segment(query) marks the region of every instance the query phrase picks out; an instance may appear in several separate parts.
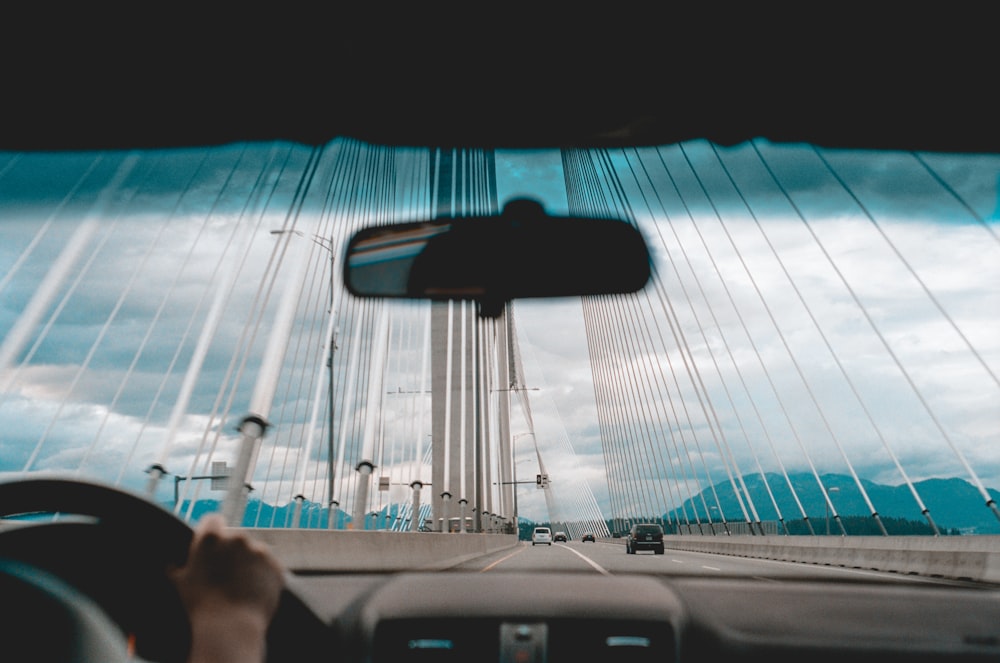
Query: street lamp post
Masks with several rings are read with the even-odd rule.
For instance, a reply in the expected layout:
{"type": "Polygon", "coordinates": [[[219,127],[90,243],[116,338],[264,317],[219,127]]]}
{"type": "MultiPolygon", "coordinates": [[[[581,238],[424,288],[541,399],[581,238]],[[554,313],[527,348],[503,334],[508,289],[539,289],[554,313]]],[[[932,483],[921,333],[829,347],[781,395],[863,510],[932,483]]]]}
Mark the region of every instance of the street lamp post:
{"type": "MultiPolygon", "coordinates": [[[[316,235],[307,238],[329,253],[330,261],[329,292],[329,301],[331,321],[329,354],[327,362],[328,374],[328,417],[329,421],[327,440],[328,463],[327,482],[327,506],[328,510],[327,529],[333,529],[335,522],[335,507],[339,504],[334,498],[334,482],[335,478],[334,457],[334,413],[335,409],[334,386],[334,353],[337,348],[336,343],[336,334],[333,328],[335,253],[332,241],[316,235]]],[[[271,235],[293,234],[301,237],[306,237],[303,233],[297,230],[283,230],[270,230],[271,235]]]]}
{"type": "MultiPolygon", "coordinates": [[[[329,421],[328,428],[327,445],[328,449],[327,496],[328,517],[327,522],[327,529],[333,529],[335,519],[334,510],[337,503],[334,499],[334,436],[334,353],[336,349],[336,334],[331,332],[328,362],[328,417],[329,421]]],[[[332,278],[333,266],[333,259],[331,250],[331,276],[330,291],[331,319],[333,315],[333,282],[332,278]]]]}
{"type": "Polygon", "coordinates": [[[513,520],[515,530],[519,530],[519,518],[517,492],[517,465],[516,442],[518,438],[528,435],[533,435],[533,432],[522,432],[512,436],[512,464],[513,498],[514,515],[513,520]]]}

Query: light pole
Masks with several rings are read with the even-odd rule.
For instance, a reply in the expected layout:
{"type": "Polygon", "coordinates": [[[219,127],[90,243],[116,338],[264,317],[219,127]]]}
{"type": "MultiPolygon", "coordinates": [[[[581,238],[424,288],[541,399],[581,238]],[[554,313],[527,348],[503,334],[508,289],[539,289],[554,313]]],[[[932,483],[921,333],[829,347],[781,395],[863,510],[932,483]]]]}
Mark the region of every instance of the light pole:
{"type": "Polygon", "coordinates": [[[831,487],[827,489],[827,495],[824,500],[824,504],[826,512],[826,535],[831,535],[830,524],[830,495],[836,492],[840,491],[839,487],[831,487]]]}
{"type": "Polygon", "coordinates": [[[533,432],[522,432],[512,436],[512,472],[513,492],[514,524],[515,530],[519,532],[519,519],[517,495],[517,471],[516,467],[517,463],[516,444],[517,439],[527,435],[533,435],[533,432]]]}
{"type": "MultiPolygon", "coordinates": [[[[336,343],[336,334],[333,327],[334,305],[334,287],[335,253],[332,241],[318,235],[314,235],[307,238],[329,253],[330,261],[329,290],[330,322],[330,344],[327,364],[328,370],[328,417],[329,421],[327,438],[328,464],[327,506],[328,510],[327,529],[332,529],[335,523],[334,508],[337,502],[334,498],[334,482],[335,478],[334,461],[334,353],[337,348],[336,343]]],[[[276,235],[293,234],[300,237],[307,237],[301,231],[288,229],[289,230],[271,230],[269,234],[276,235]]]]}

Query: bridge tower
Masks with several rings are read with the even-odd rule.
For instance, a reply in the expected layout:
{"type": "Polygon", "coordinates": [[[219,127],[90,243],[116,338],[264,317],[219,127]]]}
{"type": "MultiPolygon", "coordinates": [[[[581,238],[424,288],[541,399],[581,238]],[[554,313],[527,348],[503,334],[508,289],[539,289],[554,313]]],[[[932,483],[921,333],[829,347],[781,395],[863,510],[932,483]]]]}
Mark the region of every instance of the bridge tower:
{"type": "MultiPolygon", "coordinates": [[[[448,531],[450,522],[460,516],[459,504],[465,505],[464,513],[472,515],[471,529],[480,531],[485,527],[482,515],[498,511],[492,502],[491,472],[488,433],[488,372],[485,367],[487,324],[478,319],[474,305],[456,302],[434,304],[431,316],[432,464],[431,490],[434,530],[448,531]]],[[[497,213],[499,208],[496,186],[495,156],[492,151],[439,149],[431,152],[429,173],[433,204],[437,217],[446,217],[497,213]]],[[[501,440],[509,438],[506,412],[500,412],[501,440]]],[[[501,487],[508,491],[512,488],[501,479],[501,487]]],[[[510,514],[504,501],[505,517],[510,514]]],[[[507,458],[502,449],[499,458],[507,458]]],[[[466,529],[464,521],[458,529],[466,529]]]]}

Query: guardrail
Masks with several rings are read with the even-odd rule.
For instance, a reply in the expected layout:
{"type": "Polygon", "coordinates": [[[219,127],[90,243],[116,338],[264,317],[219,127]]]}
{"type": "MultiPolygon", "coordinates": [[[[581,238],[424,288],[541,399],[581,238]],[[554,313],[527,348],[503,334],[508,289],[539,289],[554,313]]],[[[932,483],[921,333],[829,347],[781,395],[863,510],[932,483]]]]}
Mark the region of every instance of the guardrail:
{"type": "MultiPolygon", "coordinates": [[[[664,537],[666,548],[756,558],[872,570],[915,575],[1000,583],[1000,536],[986,535],[943,537],[897,536],[884,537],[872,536],[845,537],[839,536],[720,536],[668,535],[664,537]]],[[[606,539],[606,541],[624,543],[624,539],[606,539]]]]}
{"type": "Polygon", "coordinates": [[[517,535],[365,531],[249,528],[244,530],[255,539],[265,543],[285,566],[293,571],[332,572],[341,570],[372,571],[427,569],[441,569],[456,565],[467,559],[516,546],[518,542],[517,535]]]}

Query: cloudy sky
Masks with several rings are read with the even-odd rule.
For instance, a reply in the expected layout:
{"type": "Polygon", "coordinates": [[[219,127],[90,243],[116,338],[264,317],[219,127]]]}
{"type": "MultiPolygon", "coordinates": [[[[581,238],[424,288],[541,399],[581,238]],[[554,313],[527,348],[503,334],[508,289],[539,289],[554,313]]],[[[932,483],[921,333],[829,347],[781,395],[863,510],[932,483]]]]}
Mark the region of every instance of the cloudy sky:
{"type": "MultiPolygon", "coordinates": [[[[960,453],[988,487],[996,487],[1000,472],[994,441],[1000,432],[1000,392],[995,377],[1000,356],[1000,245],[996,239],[998,164],[996,158],[924,155],[934,177],[910,154],[824,153],[835,178],[811,149],[760,147],[781,183],[752,164],[757,157],[747,146],[714,152],[701,144],[656,156],[618,155],[623,188],[640,191],[643,172],[662,198],[676,198],[658,207],[656,197],[632,193],[633,209],[657,256],[661,276],[709,390],[740,470],[753,471],[755,453],[767,472],[779,470],[768,445],[773,444],[788,470],[848,473],[848,461],[862,478],[898,485],[903,482],[887,446],[912,480],[946,476],[969,478],[960,453]],[[656,163],[668,163],[682,193],[666,182],[656,163]],[[699,187],[682,182],[698,172],[699,187]],[[745,196],[733,196],[733,179],[745,196]]],[[[585,362],[566,362],[569,351],[587,356],[579,305],[563,303],[554,326],[551,307],[518,306],[518,326],[545,389],[532,399],[553,401],[561,423],[589,421],[569,433],[579,457],[588,459],[586,474],[598,476],[603,462],[592,406],[592,374],[585,362]]],[[[726,480],[722,469],[712,467],[713,481],[726,480]]]]}
{"type": "MultiPolygon", "coordinates": [[[[641,293],[638,307],[666,334],[663,343],[634,348],[620,363],[634,376],[677,370],[677,396],[691,393],[677,339],[687,344],[687,359],[696,365],[737,469],[751,473],[757,461],[773,472],[777,453],[790,471],[846,472],[845,455],[863,478],[894,484],[902,482],[878,435],[885,438],[912,479],[967,475],[962,456],[990,487],[1000,487],[1000,385],[1000,244],[997,233],[1000,157],[822,152],[805,147],[746,146],[719,150],[697,143],[654,150],[620,152],[592,162],[616,177],[575,189],[577,199],[636,219],[656,258],[659,285],[641,293]],[[679,328],[671,337],[666,310],[679,328]]],[[[366,185],[385,163],[385,155],[357,154],[339,144],[317,163],[308,149],[276,145],[138,155],[0,155],[0,325],[10,357],[2,372],[0,471],[43,470],[74,471],[131,486],[142,485],[142,468],[168,451],[182,469],[233,443],[233,429],[252,396],[253,374],[266,350],[266,323],[250,338],[251,319],[273,320],[296,263],[318,267],[303,291],[302,328],[322,338],[330,251],[319,243],[291,238],[342,237],[343,229],[365,221],[361,208],[377,218],[386,208],[418,213],[428,202],[407,183],[420,180],[420,156],[406,159],[392,185],[366,185]],[[29,330],[19,333],[18,323],[74,237],[84,247],[29,330]],[[199,350],[203,354],[197,379],[184,380],[199,350]],[[299,198],[305,181],[325,195],[299,198]],[[184,393],[188,404],[181,415],[175,405],[184,393]],[[101,196],[115,182],[113,198],[101,196]]],[[[516,303],[517,327],[539,448],[551,477],[584,479],[604,511],[610,509],[594,384],[580,300],[516,303]]],[[[535,196],[554,214],[570,209],[559,153],[504,153],[496,157],[500,199],[535,196]]],[[[271,418],[287,418],[289,428],[308,428],[312,382],[293,390],[291,378],[283,378],[271,418]]],[[[276,430],[264,455],[277,474],[321,476],[320,462],[299,468],[276,430]]],[[[687,427],[708,445],[713,481],[726,478],[705,421],[695,418],[662,426],[687,427]]],[[[540,491],[521,489],[522,516],[545,518],[540,491]]],[[[518,471],[533,477],[538,461],[520,447],[518,471]]],[[[606,320],[625,320],[632,309],[610,308],[606,320]]],[[[335,330],[341,340],[352,336],[347,318],[335,330]]],[[[612,386],[627,391],[636,385],[620,377],[612,386]]]]}

